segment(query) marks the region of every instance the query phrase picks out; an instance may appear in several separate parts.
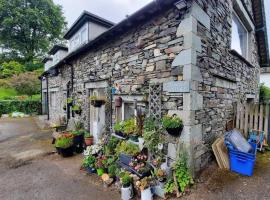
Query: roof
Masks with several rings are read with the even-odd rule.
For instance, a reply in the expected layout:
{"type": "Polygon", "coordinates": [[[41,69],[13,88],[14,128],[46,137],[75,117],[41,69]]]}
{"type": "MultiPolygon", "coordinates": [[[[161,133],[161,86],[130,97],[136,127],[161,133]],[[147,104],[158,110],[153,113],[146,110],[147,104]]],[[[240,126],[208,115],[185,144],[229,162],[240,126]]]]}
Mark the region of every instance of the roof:
{"type": "Polygon", "coordinates": [[[69,30],[65,33],[64,38],[64,39],[68,39],[67,40],[71,38],[85,23],[89,21],[99,24],[107,28],[110,28],[116,24],[112,22],[86,11],[84,11],[80,16],[74,23],[69,30]]]}
{"type": "MultiPolygon", "coordinates": [[[[127,18],[112,27],[105,32],[100,35],[96,38],[80,48],[70,53],[58,63],[54,66],[55,68],[64,64],[69,63],[72,59],[81,54],[88,51],[93,48],[94,48],[98,45],[105,43],[114,38],[120,34],[124,33],[128,30],[133,26],[146,20],[150,18],[155,14],[159,14],[165,10],[168,10],[174,3],[179,0],[168,0],[164,1],[160,0],[155,0],[150,3],[127,18]]],[[[257,29],[258,37],[261,41],[260,45],[262,49],[263,47],[268,48],[267,37],[266,29],[259,33],[259,29],[257,29]],[[258,34],[265,34],[262,36],[258,34]]],[[[268,50],[260,52],[261,59],[261,63],[267,61],[268,50]]],[[[258,5],[260,6],[253,9],[255,14],[259,10],[263,15],[264,13],[263,8],[259,8],[263,5],[258,5]]],[[[255,20],[256,27],[259,27],[259,22],[255,20]]],[[[262,1],[260,0],[253,0],[256,1],[262,1]]],[[[265,20],[263,24],[265,25],[265,20]]]]}
{"type": "Polygon", "coordinates": [[[45,57],[42,61],[42,63],[46,63],[48,61],[52,61],[53,59],[52,58],[47,56],[48,57],[45,57]]]}
{"type": "Polygon", "coordinates": [[[59,45],[54,45],[52,49],[48,52],[49,55],[53,55],[59,50],[69,51],[67,50],[69,49],[65,46],[61,45],[57,44],[59,45]]]}
{"type": "Polygon", "coordinates": [[[253,0],[253,8],[254,16],[256,31],[257,41],[258,45],[258,49],[260,57],[260,63],[261,67],[266,67],[270,66],[269,63],[269,51],[268,40],[266,22],[265,11],[264,4],[264,0],[253,0]]]}

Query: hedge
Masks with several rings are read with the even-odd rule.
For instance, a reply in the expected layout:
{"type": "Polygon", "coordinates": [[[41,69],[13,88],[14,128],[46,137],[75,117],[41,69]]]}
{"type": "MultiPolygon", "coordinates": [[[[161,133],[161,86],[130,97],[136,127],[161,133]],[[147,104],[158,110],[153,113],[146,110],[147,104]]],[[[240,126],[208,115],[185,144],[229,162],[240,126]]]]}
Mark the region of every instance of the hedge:
{"type": "Polygon", "coordinates": [[[40,101],[32,100],[26,100],[22,101],[18,100],[1,100],[0,103],[0,115],[3,114],[8,114],[14,112],[22,112],[26,114],[40,114],[41,112],[41,103],[40,101]]]}

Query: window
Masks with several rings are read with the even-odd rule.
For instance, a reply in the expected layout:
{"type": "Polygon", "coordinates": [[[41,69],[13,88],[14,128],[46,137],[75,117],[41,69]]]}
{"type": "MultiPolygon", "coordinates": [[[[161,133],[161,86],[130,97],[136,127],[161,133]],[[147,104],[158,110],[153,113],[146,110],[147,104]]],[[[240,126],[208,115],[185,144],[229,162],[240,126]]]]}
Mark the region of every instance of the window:
{"type": "Polygon", "coordinates": [[[50,92],[50,106],[53,108],[57,107],[56,106],[56,92],[50,92]]]}
{"type": "Polygon", "coordinates": [[[87,29],[86,28],[82,30],[81,35],[81,44],[86,43],[88,39],[87,34],[87,29]]]}
{"type": "Polygon", "coordinates": [[[74,49],[79,46],[80,42],[80,35],[76,35],[71,41],[71,49],[74,49]]]}
{"type": "Polygon", "coordinates": [[[248,57],[248,32],[246,28],[239,18],[236,13],[233,13],[232,20],[232,34],[231,49],[235,50],[236,51],[241,55],[246,58],[248,57]]]}

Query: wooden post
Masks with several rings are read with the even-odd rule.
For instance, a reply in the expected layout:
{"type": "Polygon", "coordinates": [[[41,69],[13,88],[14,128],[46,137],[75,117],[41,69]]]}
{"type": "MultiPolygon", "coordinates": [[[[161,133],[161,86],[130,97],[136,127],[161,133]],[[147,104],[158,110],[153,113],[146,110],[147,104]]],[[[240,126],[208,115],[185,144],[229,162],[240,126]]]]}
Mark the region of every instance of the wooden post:
{"type": "Polygon", "coordinates": [[[249,112],[250,104],[246,103],[245,106],[245,114],[244,129],[244,133],[247,138],[248,135],[248,126],[249,112]]]}
{"type": "Polygon", "coordinates": [[[254,128],[254,104],[250,104],[249,115],[250,116],[249,119],[249,130],[255,129],[254,128]]]}
{"type": "Polygon", "coordinates": [[[259,131],[263,131],[263,116],[264,112],[263,114],[264,106],[263,104],[258,105],[260,106],[259,111],[260,111],[259,116],[259,131]]]}
{"type": "Polygon", "coordinates": [[[257,104],[255,104],[254,120],[254,129],[257,130],[258,130],[258,117],[259,105],[257,104]]]}
{"type": "Polygon", "coordinates": [[[269,130],[268,132],[269,124],[269,106],[267,103],[265,106],[265,110],[264,125],[264,130],[265,136],[268,142],[269,136],[268,138],[269,130]]]}
{"type": "Polygon", "coordinates": [[[239,129],[240,129],[239,120],[240,122],[240,104],[238,101],[237,106],[236,110],[237,108],[236,115],[236,128],[239,129]]]}

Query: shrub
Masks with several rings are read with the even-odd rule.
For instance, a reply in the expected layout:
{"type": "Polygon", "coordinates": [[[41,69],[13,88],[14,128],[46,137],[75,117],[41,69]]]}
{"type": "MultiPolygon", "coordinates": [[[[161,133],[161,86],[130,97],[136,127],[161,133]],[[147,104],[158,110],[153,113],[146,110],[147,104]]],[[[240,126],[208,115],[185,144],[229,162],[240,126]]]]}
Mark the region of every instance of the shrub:
{"type": "Polygon", "coordinates": [[[270,99],[270,88],[266,86],[263,84],[261,84],[260,89],[260,101],[265,102],[265,101],[269,101],[270,99]]]}
{"type": "Polygon", "coordinates": [[[28,114],[40,114],[41,112],[41,102],[39,101],[27,100],[23,101],[15,100],[3,100],[1,101],[0,102],[0,113],[4,114],[8,114],[14,112],[22,112],[28,114]]]}
{"type": "Polygon", "coordinates": [[[88,156],[84,158],[82,166],[85,168],[89,167],[94,168],[95,166],[96,161],[96,157],[95,157],[91,155],[88,156]]]}
{"type": "Polygon", "coordinates": [[[123,129],[124,133],[129,135],[131,134],[135,134],[137,130],[137,127],[135,122],[135,118],[131,118],[129,119],[125,121],[124,120],[123,129]]]}

